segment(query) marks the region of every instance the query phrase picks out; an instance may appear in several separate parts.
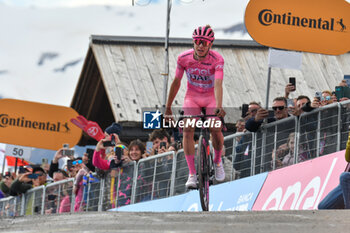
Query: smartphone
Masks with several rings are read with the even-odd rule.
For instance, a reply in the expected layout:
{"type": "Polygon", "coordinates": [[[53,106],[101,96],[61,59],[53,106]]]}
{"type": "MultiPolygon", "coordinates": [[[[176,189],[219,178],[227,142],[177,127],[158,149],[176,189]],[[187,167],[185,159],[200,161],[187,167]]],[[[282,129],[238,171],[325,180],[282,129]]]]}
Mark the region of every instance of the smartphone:
{"type": "Polygon", "coordinates": [[[248,111],[249,105],[247,104],[242,104],[241,110],[242,110],[241,116],[242,118],[246,117],[248,111]]]}
{"type": "Polygon", "coordinates": [[[316,99],[321,100],[322,92],[315,92],[315,98],[318,98],[316,99]]]}
{"type": "Polygon", "coordinates": [[[294,107],[294,100],[292,99],[287,99],[287,107],[294,107]]]}
{"type": "Polygon", "coordinates": [[[34,173],[30,174],[27,176],[27,177],[31,179],[37,179],[39,175],[34,173]]]}
{"type": "Polygon", "coordinates": [[[146,144],[146,152],[149,153],[150,153],[152,148],[153,148],[153,142],[149,141],[147,141],[146,144]]]}
{"type": "Polygon", "coordinates": [[[48,200],[51,201],[56,199],[57,197],[57,195],[49,194],[48,196],[48,200]]]}
{"type": "Polygon", "coordinates": [[[63,144],[63,148],[64,148],[62,152],[62,155],[65,156],[73,156],[74,154],[74,150],[69,149],[69,144],[63,144]]]}
{"type": "Polygon", "coordinates": [[[92,161],[93,156],[94,152],[94,149],[87,148],[86,151],[88,158],[88,159],[92,161]]]}
{"type": "Polygon", "coordinates": [[[19,172],[20,174],[25,173],[28,171],[22,166],[19,167],[19,172]]]}
{"type": "Polygon", "coordinates": [[[297,90],[296,89],[296,78],[294,77],[289,77],[289,83],[291,83],[294,87],[293,91],[297,90]]]}
{"type": "Polygon", "coordinates": [[[103,142],[103,146],[106,147],[114,147],[116,145],[115,140],[114,134],[113,136],[112,134],[111,139],[112,140],[103,142]]]}
{"type": "Polygon", "coordinates": [[[73,167],[73,163],[72,165],[73,161],[74,160],[67,160],[67,166],[68,170],[72,169],[73,167]]]}
{"type": "Polygon", "coordinates": [[[160,142],[160,148],[163,148],[163,146],[166,150],[166,142],[160,142]]]}
{"type": "Polygon", "coordinates": [[[123,153],[124,149],[121,147],[118,146],[114,148],[114,150],[118,160],[121,161],[121,160],[123,153]]]}
{"type": "Polygon", "coordinates": [[[350,86],[350,75],[344,75],[344,79],[345,79],[348,86],[349,88],[350,86]]]}

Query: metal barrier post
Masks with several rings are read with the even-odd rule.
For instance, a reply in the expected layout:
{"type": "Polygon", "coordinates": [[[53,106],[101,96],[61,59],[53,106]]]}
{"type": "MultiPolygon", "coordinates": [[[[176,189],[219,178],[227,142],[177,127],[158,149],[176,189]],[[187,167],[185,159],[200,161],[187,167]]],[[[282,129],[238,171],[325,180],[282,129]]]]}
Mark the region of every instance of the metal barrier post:
{"type": "Polygon", "coordinates": [[[57,202],[56,213],[59,213],[60,204],[61,200],[61,194],[60,196],[61,192],[61,184],[58,185],[58,189],[57,202]]]}
{"type": "Polygon", "coordinates": [[[293,157],[294,155],[293,164],[299,163],[298,162],[297,157],[299,154],[299,145],[300,129],[300,124],[298,124],[298,123],[300,119],[298,121],[298,118],[295,118],[295,127],[294,144],[294,153],[293,157]]]}
{"type": "Polygon", "coordinates": [[[321,111],[318,111],[317,123],[316,144],[316,157],[319,157],[320,149],[320,134],[321,118],[321,111]]]}
{"type": "Polygon", "coordinates": [[[257,144],[257,133],[253,133],[252,136],[252,151],[251,155],[252,153],[251,160],[251,172],[250,176],[255,175],[256,160],[257,144]]]}
{"type": "Polygon", "coordinates": [[[133,184],[132,189],[131,200],[131,204],[134,204],[135,202],[135,198],[137,186],[138,172],[138,167],[139,163],[135,164],[137,163],[134,163],[134,171],[133,184]]]}
{"type": "Polygon", "coordinates": [[[120,169],[119,169],[117,182],[113,185],[116,185],[117,186],[116,189],[115,205],[115,207],[117,207],[119,196],[120,179],[121,174],[120,173],[120,169]]]}
{"type": "Polygon", "coordinates": [[[99,201],[98,208],[98,212],[101,212],[103,208],[101,207],[103,207],[103,203],[104,193],[105,183],[106,177],[103,179],[101,179],[100,192],[99,201]]]}
{"type": "Polygon", "coordinates": [[[21,195],[21,200],[22,198],[21,205],[21,211],[20,215],[23,216],[25,215],[25,195],[23,195],[25,194],[21,195]]]}
{"type": "Polygon", "coordinates": [[[46,190],[46,186],[43,186],[42,200],[41,207],[41,215],[44,215],[44,211],[45,207],[44,208],[45,204],[45,198],[46,190]]]}
{"type": "Polygon", "coordinates": [[[171,179],[170,190],[170,196],[173,196],[175,191],[175,181],[176,171],[177,155],[176,157],[174,150],[172,153],[173,160],[172,169],[171,179]]]}
{"type": "Polygon", "coordinates": [[[264,160],[265,156],[266,142],[266,131],[264,127],[262,134],[262,139],[261,158],[260,169],[259,173],[265,172],[264,171],[264,160]]]}
{"type": "Polygon", "coordinates": [[[154,197],[153,192],[154,194],[155,180],[156,175],[157,163],[157,159],[154,159],[154,169],[153,176],[152,187],[151,196],[151,200],[153,200],[153,195],[154,197]]]}
{"type": "Polygon", "coordinates": [[[272,165],[272,170],[275,170],[276,168],[276,162],[277,152],[276,148],[277,140],[277,125],[275,125],[274,128],[275,128],[274,133],[274,141],[273,150],[275,153],[274,159],[272,160],[273,166],[272,165]]]}
{"type": "Polygon", "coordinates": [[[338,114],[337,129],[337,142],[336,151],[339,151],[340,150],[341,142],[341,121],[342,123],[341,118],[341,112],[342,106],[339,102],[338,104],[338,114]]]}

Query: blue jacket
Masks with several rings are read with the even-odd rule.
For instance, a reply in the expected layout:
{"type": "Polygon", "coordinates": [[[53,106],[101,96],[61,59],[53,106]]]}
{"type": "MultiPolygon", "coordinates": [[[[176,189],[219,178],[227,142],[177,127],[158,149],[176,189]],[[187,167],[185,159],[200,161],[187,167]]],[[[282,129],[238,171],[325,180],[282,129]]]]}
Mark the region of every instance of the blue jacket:
{"type": "MultiPolygon", "coordinates": [[[[248,131],[252,132],[256,132],[258,131],[260,127],[263,122],[263,120],[261,120],[257,122],[255,121],[255,117],[253,117],[249,119],[248,120],[245,125],[245,127],[248,131]]],[[[277,120],[276,118],[267,118],[267,123],[269,123],[273,122],[277,120]]]]}

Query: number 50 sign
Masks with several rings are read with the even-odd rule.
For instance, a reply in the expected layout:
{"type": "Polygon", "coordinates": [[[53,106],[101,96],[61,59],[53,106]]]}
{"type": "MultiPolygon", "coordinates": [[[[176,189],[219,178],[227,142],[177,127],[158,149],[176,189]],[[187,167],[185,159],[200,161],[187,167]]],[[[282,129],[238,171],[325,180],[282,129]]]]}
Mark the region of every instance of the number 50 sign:
{"type": "Polygon", "coordinates": [[[5,154],[6,156],[10,156],[17,157],[22,159],[29,160],[31,156],[31,150],[33,150],[29,147],[26,147],[14,145],[8,145],[8,144],[6,145],[5,154]]]}

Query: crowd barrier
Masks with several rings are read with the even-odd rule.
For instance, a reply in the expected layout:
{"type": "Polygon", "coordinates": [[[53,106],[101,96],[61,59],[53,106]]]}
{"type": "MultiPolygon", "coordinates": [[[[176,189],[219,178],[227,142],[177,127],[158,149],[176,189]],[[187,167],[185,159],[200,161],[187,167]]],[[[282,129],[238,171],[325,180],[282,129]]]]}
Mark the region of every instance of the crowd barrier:
{"type": "MultiPolygon", "coordinates": [[[[0,199],[0,216],[18,216],[38,214],[51,214],[68,212],[95,211],[101,211],[122,206],[151,200],[160,199],[189,192],[185,187],[185,183],[188,177],[188,169],[183,149],[176,152],[169,152],[142,159],[138,163],[134,162],[125,165],[117,170],[113,170],[104,177],[94,178],[84,177],[84,188],[77,198],[73,192],[74,180],[70,179],[31,189],[26,194],[16,197],[9,197],[0,199]]],[[[291,117],[268,124],[263,124],[260,131],[255,133],[250,132],[234,134],[224,137],[225,155],[223,161],[226,174],[225,182],[275,170],[283,166],[279,155],[285,153],[289,154],[290,160],[288,165],[297,163],[344,149],[347,141],[350,122],[350,101],[346,101],[329,105],[315,110],[309,113],[304,113],[299,117],[291,117]]]]}

